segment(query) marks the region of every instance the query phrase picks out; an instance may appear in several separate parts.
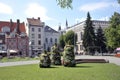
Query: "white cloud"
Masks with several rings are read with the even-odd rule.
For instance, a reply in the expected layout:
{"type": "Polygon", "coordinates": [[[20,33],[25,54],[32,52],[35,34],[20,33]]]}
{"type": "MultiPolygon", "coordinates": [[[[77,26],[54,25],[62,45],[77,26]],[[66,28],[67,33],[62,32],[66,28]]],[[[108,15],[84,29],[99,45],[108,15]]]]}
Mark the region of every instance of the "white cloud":
{"type": "Polygon", "coordinates": [[[27,16],[28,17],[35,17],[35,18],[39,17],[44,21],[53,19],[51,18],[46,15],[47,11],[45,7],[38,5],[40,4],[34,3],[30,3],[32,4],[29,4],[25,12],[25,13],[27,16]]]}
{"type": "Polygon", "coordinates": [[[91,3],[80,6],[79,9],[81,11],[87,11],[85,12],[89,11],[92,11],[105,8],[111,6],[113,6],[113,3],[109,2],[100,2],[96,3],[91,3]]]}
{"type": "Polygon", "coordinates": [[[0,13],[5,14],[12,14],[13,12],[12,8],[8,5],[0,2],[0,13]]]}

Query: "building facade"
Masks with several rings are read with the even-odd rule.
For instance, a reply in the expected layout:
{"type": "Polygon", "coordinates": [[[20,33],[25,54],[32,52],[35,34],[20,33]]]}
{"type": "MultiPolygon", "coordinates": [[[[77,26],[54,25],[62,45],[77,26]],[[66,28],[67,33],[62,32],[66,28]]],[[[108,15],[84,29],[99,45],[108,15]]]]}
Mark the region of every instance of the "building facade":
{"type": "Polygon", "coordinates": [[[44,35],[45,33],[44,38],[44,49],[48,51],[51,51],[51,47],[56,43],[58,44],[59,40],[59,36],[60,36],[59,32],[55,30],[48,26],[45,26],[44,31],[44,35]]]}
{"type": "MultiPolygon", "coordinates": [[[[66,32],[70,30],[73,30],[77,35],[76,49],[77,53],[82,54],[84,53],[84,48],[82,42],[83,44],[83,38],[82,40],[84,32],[85,21],[78,23],[67,29],[66,28],[66,32]]],[[[109,22],[107,21],[106,21],[92,20],[93,26],[96,33],[96,30],[100,27],[103,29],[107,28],[109,26],[109,22]]]]}
{"type": "Polygon", "coordinates": [[[27,18],[26,27],[27,35],[29,38],[29,56],[35,56],[39,54],[43,51],[44,45],[44,27],[45,25],[43,21],[42,23],[39,17],[37,18],[39,19],[31,18],[27,18]]]}
{"type": "Polygon", "coordinates": [[[1,41],[2,43],[1,44],[5,46],[2,46],[1,50],[7,51],[5,52],[8,53],[15,53],[19,54],[20,51],[21,53],[21,55],[26,56],[27,56],[28,50],[28,37],[26,35],[25,25],[23,21],[23,23],[20,23],[20,21],[18,18],[17,22],[13,22],[12,19],[9,21],[0,21],[0,34],[4,35],[4,36],[1,41]]]}

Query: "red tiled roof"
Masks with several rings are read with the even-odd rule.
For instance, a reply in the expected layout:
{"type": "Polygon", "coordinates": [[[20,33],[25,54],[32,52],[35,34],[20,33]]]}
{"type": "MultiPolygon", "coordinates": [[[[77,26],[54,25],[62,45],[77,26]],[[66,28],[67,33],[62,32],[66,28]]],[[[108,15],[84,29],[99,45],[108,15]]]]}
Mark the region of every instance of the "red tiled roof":
{"type": "MultiPolygon", "coordinates": [[[[4,21],[0,21],[0,33],[3,26],[4,28],[6,26],[10,28],[10,32],[12,32],[17,26],[17,22],[12,22],[12,25],[11,22],[4,21]]],[[[25,32],[26,34],[25,25],[24,23],[20,23],[19,26],[19,31],[21,32],[25,32]]]]}
{"type": "Polygon", "coordinates": [[[39,19],[31,18],[27,18],[27,20],[29,24],[30,25],[39,26],[43,26],[44,23],[40,21],[42,20],[39,19]]]}

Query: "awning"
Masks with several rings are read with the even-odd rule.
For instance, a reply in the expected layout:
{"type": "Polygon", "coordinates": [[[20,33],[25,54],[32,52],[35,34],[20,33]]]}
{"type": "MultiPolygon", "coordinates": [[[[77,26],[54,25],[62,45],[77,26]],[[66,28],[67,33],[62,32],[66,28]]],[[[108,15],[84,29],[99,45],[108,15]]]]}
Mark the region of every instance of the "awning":
{"type": "Polygon", "coordinates": [[[10,53],[18,53],[18,50],[9,50],[10,53]]]}
{"type": "Polygon", "coordinates": [[[119,47],[115,49],[118,51],[120,51],[120,47],[119,47]]]}
{"type": "Polygon", "coordinates": [[[1,50],[0,49],[0,53],[7,53],[7,51],[1,50]]]}

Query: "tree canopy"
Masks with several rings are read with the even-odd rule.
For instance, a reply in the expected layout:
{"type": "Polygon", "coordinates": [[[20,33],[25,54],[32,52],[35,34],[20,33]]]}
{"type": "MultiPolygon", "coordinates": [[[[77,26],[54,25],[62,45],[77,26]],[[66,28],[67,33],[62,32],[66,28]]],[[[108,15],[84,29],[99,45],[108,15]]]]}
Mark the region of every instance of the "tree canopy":
{"type": "Polygon", "coordinates": [[[76,38],[77,38],[75,34],[71,29],[70,31],[68,31],[65,35],[64,40],[66,45],[67,44],[74,45],[76,42],[76,38]]]}
{"type": "Polygon", "coordinates": [[[105,30],[105,34],[107,41],[107,46],[113,49],[117,48],[115,47],[120,47],[120,14],[116,12],[114,14],[110,19],[110,23],[109,27],[105,30]]]}
{"type": "Polygon", "coordinates": [[[72,10],[72,1],[74,0],[55,0],[57,1],[57,5],[58,5],[62,8],[71,8],[72,10]]]}
{"type": "Polygon", "coordinates": [[[65,44],[64,37],[64,35],[61,35],[59,39],[59,44],[61,48],[64,48],[65,44]]]}
{"type": "Polygon", "coordinates": [[[118,0],[119,5],[120,4],[120,0],[118,0]]]}

